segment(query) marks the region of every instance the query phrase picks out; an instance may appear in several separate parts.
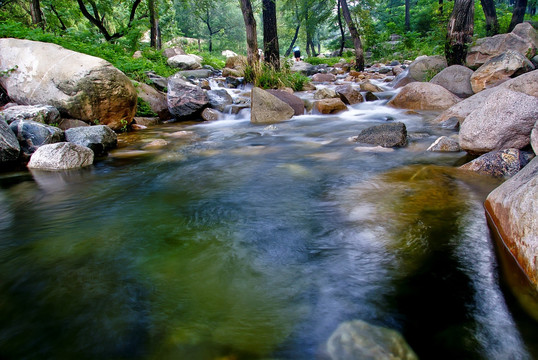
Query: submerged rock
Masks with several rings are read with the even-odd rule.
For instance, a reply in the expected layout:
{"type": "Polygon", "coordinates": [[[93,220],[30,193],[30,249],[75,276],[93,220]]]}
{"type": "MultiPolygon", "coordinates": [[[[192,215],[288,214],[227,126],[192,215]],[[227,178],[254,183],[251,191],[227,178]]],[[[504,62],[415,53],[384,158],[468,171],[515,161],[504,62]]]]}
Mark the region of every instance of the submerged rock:
{"type": "Polygon", "coordinates": [[[427,151],[436,152],[457,152],[461,151],[458,141],[455,140],[446,136],[440,136],[427,150],[427,151]]]}
{"type": "Polygon", "coordinates": [[[407,343],[400,333],[391,329],[372,325],[360,320],[355,320],[350,322],[346,322],[340,325],[332,334],[327,343],[327,350],[331,360],[355,360],[359,359],[382,360],[396,359],[407,360],[418,360],[418,357],[407,343]]]}
{"type": "Polygon", "coordinates": [[[92,165],[94,158],[94,154],[92,150],[86,147],[67,142],[59,142],[59,143],[44,145],[38,148],[33,154],[28,164],[28,168],[34,169],[51,170],[61,170],[77,168],[92,165]]]}
{"type": "Polygon", "coordinates": [[[400,122],[392,123],[373,126],[365,129],[356,137],[352,139],[357,142],[377,145],[388,148],[395,147],[403,147],[407,145],[407,133],[405,124],[400,122]]]}
{"type": "Polygon", "coordinates": [[[495,151],[487,153],[470,162],[459,167],[460,169],[473,171],[478,173],[500,178],[513,176],[518,173],[521,169],[527,165],[530,159],[530,155],[517,149],[504,149],[506,150],[495,151]]]}

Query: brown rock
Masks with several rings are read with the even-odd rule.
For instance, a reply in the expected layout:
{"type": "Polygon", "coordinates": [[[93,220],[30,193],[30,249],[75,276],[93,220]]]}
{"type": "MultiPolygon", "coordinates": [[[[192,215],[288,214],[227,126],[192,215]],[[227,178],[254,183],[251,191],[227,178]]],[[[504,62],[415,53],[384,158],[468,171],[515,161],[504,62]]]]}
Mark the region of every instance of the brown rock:
{"type": "Polygon", "coordinates": [[[201,115],[202,119],[206,121],[214,121],[219,119],[220,117],[220,112],[214,109],[209,108],[205,108],[207,109],[204,109],[201,115]]]}
{"type": "Polygon", "coordinates": [[[304,102],[298,97],[287,91],[283,90],[265,90],[268,92],[289,105],[294,111],[295,116],[304,114],[304,108],[305,110],[304,102]]]}
{"type": "Polygon", "coordinates": [[[388,103],[389,106],[399,108],[421,110],[443,110],[447,109],[462,100],[446,89],[439,85],[429,83],[415,82],[407,85],[392,99],[388,103]]]}
{"type": "Polygon", "coordinates": [[[260,124],[268,124],[281,122],[290,119],[294,114],[295,110],[286,103],[268,92],[260,88],[254,87],[251,94],[251,123],[260,124]]]}
{"type": "Polygon", "coordinates": [[[336,80],[336,76],[332,74],[328,74],[318,73],[312,76],[312,81],[315,82],[333,82],[336,80]]]}
{"type": "Polygon", "coordinates": [[[331,98],[329,99],[323,99],[316,102],[316,109],[322,114],[333,114],[342,111],[347,110],[347,106],[339,99],[341,98],[331,98]]]}
{"type": "Polygon", "coordinates": [[[342,85],[335,88],[336,92],[339,96],[342,101],[346,104],[351,105],[363,102],[364,100],[363,96],[361,95],[359,91],[354,88],[350,85],[342,85]]]}
{"type": "Polygon", "coordinates": [[[504,150],[494,151],[485,154],[459,167],[459,169],[473,171],[482,174],[500,178],[513,176],[529,163],[529,155],[517,149],[506,149],[504,150]]]}

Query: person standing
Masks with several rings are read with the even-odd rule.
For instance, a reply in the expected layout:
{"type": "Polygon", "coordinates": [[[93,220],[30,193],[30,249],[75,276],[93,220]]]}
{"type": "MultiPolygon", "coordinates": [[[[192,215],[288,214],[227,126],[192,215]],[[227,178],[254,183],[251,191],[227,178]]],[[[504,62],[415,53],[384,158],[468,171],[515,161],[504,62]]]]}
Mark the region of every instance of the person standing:
{"type": "Polygon", "coordinates": [[[300,50],[298,46],[295,46],[293,50],[294,56],[296,62],[300,61],[300,59],[301,55],[300,50]]]}

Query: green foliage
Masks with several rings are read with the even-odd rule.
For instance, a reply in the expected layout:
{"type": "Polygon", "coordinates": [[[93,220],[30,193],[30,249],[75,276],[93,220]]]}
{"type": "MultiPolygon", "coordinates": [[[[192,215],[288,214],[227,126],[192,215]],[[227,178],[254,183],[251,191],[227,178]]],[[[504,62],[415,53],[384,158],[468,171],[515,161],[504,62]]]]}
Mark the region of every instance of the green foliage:
{"type": "Polygon", "coordinates": [[[219,54],[212,52],[204,52],[200,53],[196,54],[200,56],[205,60],[203,60],[202,65],[207,65],[211,66],[216,69],[221,69],[225,67],[226,59],[225,57],[219,54]]]}
{"type": "Polygon", "coordinates": [[[155,117],[159,115],[153,111],[148,103],[139,97],[138,100],[137,110],[136,115],[138,117],[155,117]]]}
{"type": "Polygon", "coordinates": [[[275,89],[287,87],[291,88],[295,91],[301,91],[303,87],[309,80],[306,76],[296,73],[291,72],[288,67],[284,66],[282,70],[278,71],[264,64],[258,69],[254,69],[250,66],[248,64],[245,69],[245,75],[244,77],[246,82],[252,83],[256,86],[265,89],[275,89]]]}
{"type": "Polygon", "coordinates": [[[4,70],[0,70],[0,77],[9,77],[11,73],[15,71],[18,67],[17,64],[15,67],[4,70]]]}
{"type": "Polygon", "coordinates": [[[354,61],[354,56],[353,52],[348,52],[343,54],[346,56],[340,57],[328,57],[324,58],[320,57],[313,57],[305,58],[304,61],[311,64],[312,65],[318,65],[325,64],[329,66],[333,66],[337,63],[343,58],[348,62],[350,62],[354,61]]]}

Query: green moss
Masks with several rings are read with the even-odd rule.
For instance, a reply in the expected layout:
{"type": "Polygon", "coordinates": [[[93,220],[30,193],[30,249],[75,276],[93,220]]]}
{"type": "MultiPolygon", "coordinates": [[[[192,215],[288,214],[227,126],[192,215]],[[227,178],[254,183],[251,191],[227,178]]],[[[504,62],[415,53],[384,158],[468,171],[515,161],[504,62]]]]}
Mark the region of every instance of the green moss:
{"type": "Polygon", "coordinates": [[[154,117],[158,116],[158,114],[154,112],[149,104],[141,98],[139,96],[138,100],[137,111],[135,116],[140,117],[154,117]]]}

